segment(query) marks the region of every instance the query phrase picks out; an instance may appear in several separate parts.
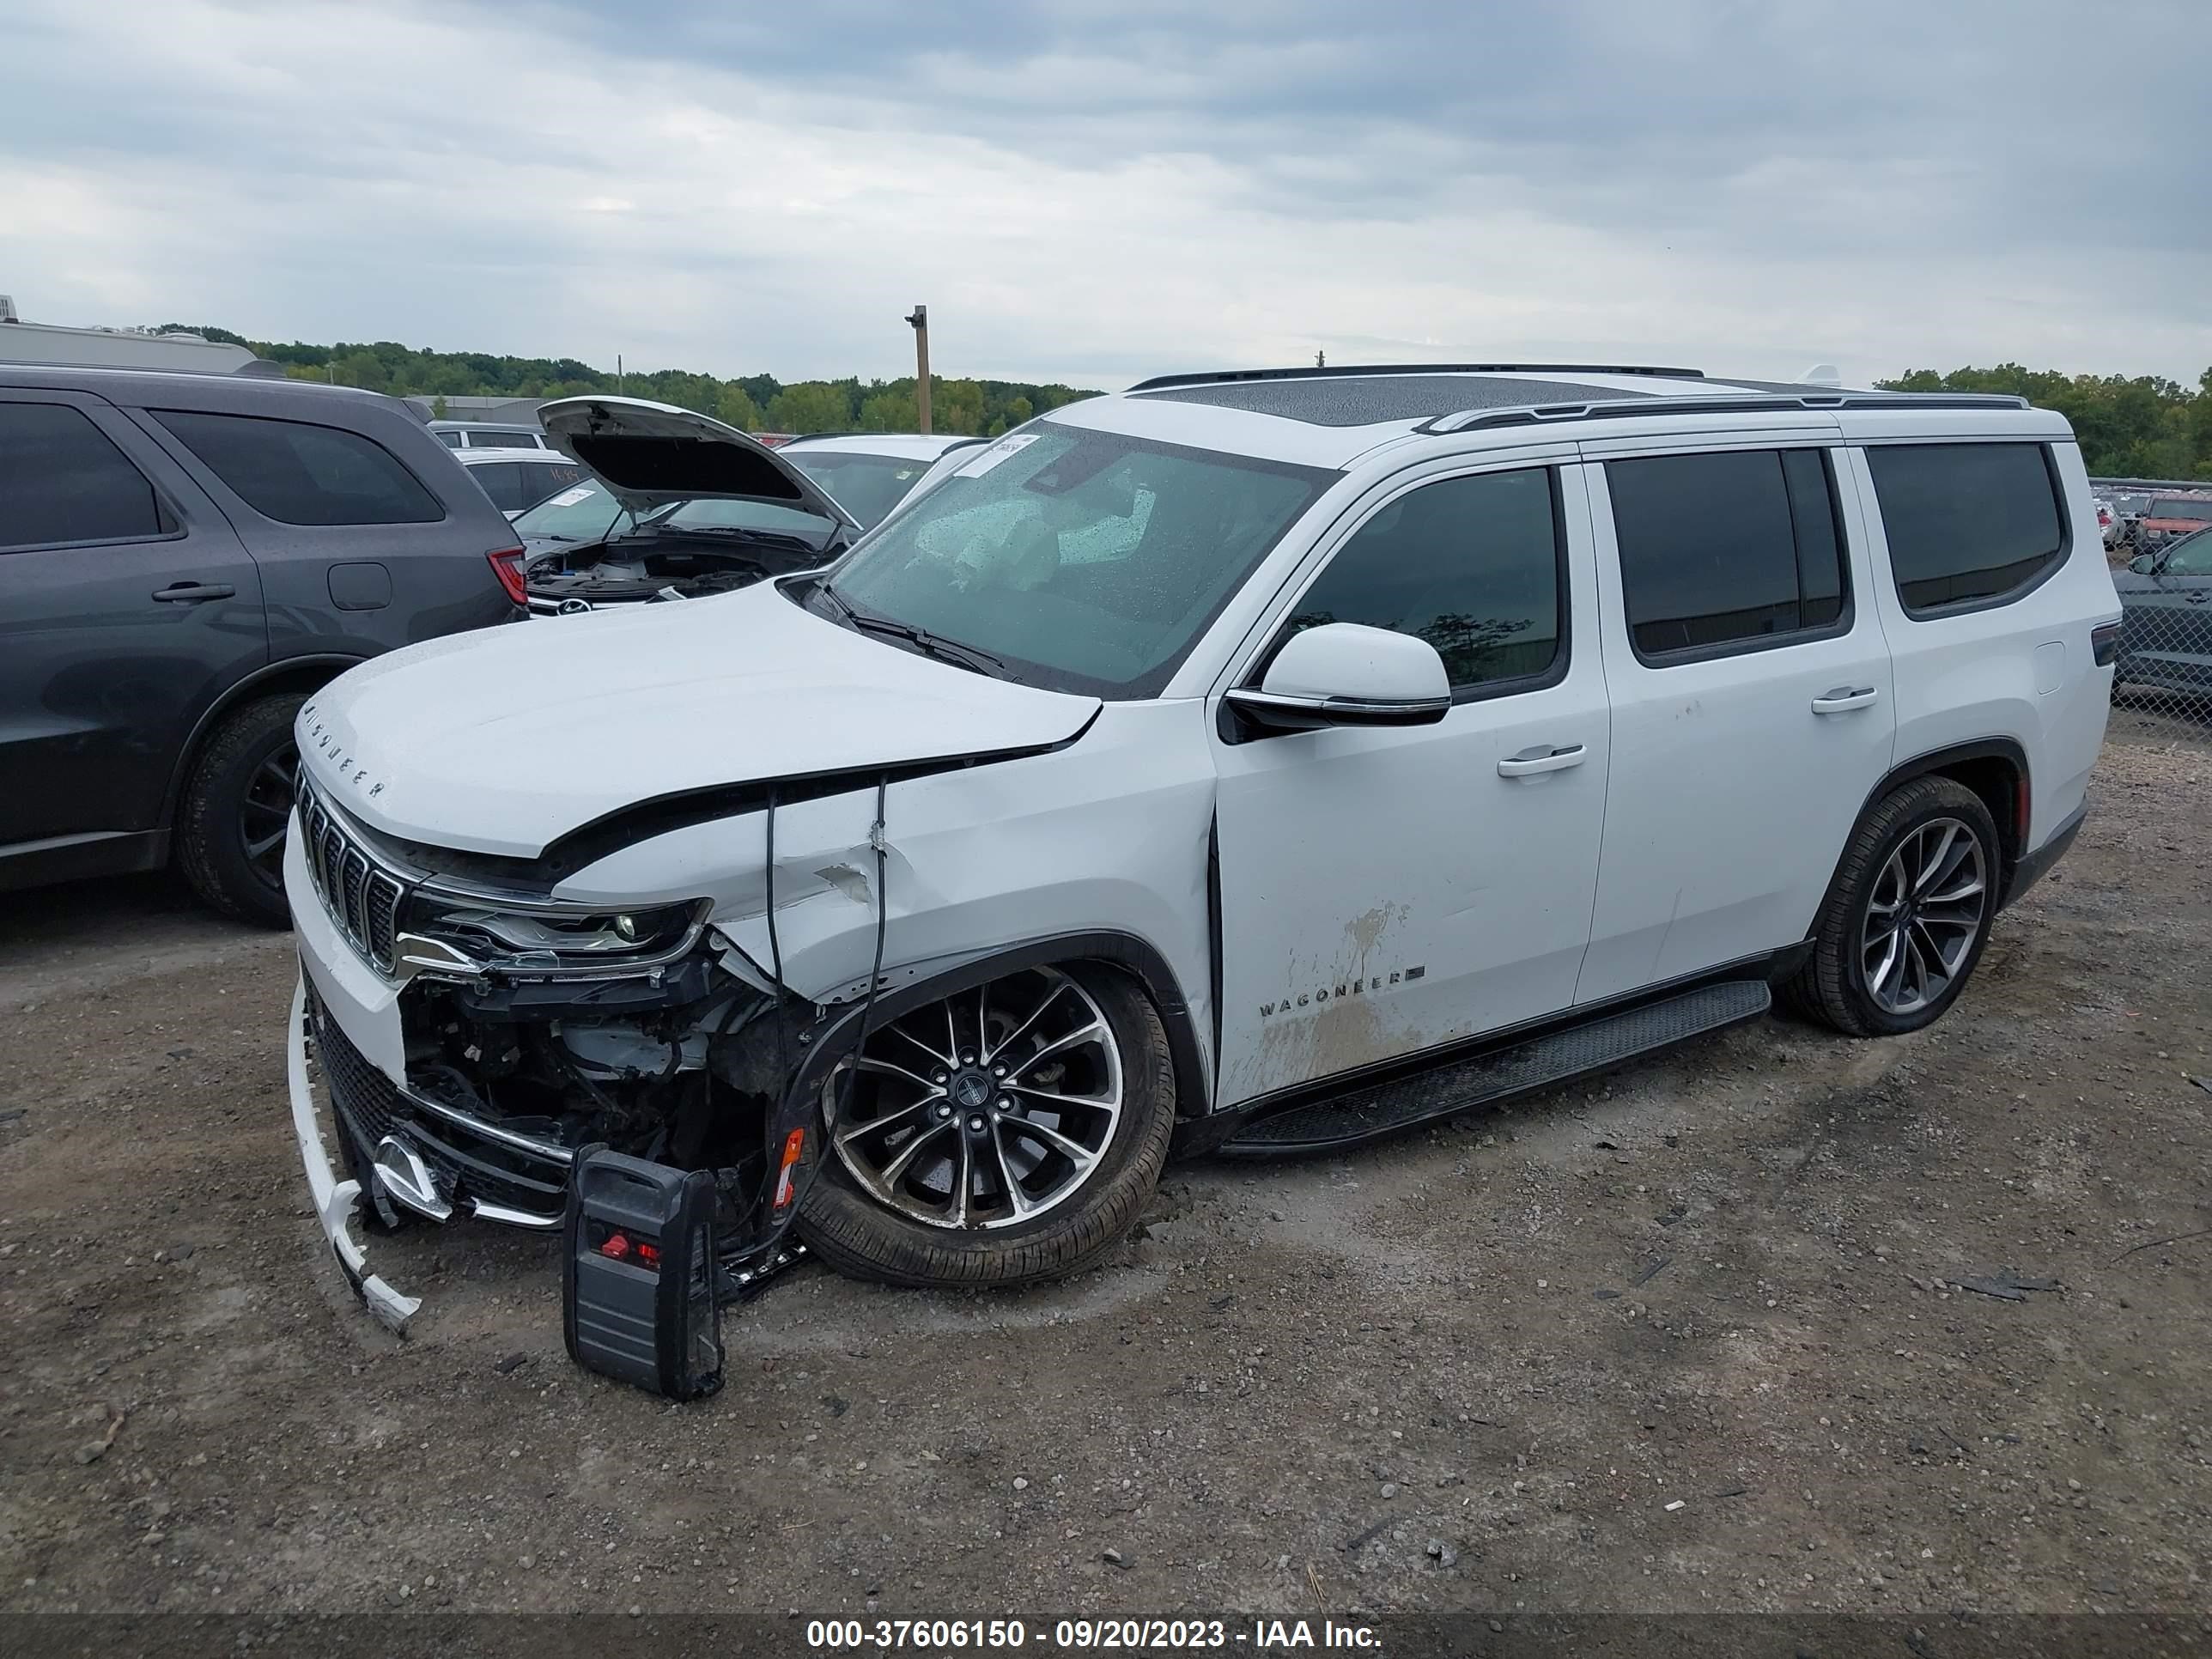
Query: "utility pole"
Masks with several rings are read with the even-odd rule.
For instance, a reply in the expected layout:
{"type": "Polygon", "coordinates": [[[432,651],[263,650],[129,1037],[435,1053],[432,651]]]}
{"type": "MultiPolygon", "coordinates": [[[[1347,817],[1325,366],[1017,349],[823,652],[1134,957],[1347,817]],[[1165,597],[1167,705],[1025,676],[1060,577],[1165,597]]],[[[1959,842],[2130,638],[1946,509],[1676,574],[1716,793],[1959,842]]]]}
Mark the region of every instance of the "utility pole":
{"type": "Polygon", "coordinates": [[[916,332],[917,382],[916,388],[919,430],[923,435],[932,433],[931,380],[929,366],[927,307],[918,303],[906,319],[916,332]]]}
{"type": "Polygon", "coordinates": [[[1322,350],[1317,350],[1315,360],[1316,368],[1322,368],[1326,367],[1325,357],[1325,349],[1322,350]]]}
{"type": "Polygon", "coordinates": [[[618,353],[617,357],[617,390],[618,395],[623,391],[623,372],[622,354],[618,353]]]}

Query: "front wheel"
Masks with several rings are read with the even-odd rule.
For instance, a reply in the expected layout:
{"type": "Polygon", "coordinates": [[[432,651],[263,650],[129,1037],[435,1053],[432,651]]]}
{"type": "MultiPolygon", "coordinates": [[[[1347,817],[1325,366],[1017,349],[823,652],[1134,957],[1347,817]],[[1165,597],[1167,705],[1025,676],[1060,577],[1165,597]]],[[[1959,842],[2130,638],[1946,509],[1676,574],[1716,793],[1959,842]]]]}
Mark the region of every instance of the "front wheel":
{"type": "Polygon", "coordinates": [[[1996,911],[2000,865],[1995,823],[1982,799],[1953,779],[1927,776],[1901,786],[1869,811],[1854,834],[1816,924],[1813,957],[1784,988],[1785,997],[1802,1012],[1852,1036],[1897,1035],[1921,1029],[1940,1017],[1958,997],[1979,959],[1996,911]]]}
{"type": "Polygon", "coordinates": [[[832,1080],[842,1098],[829,1160],[802,1207],[801,1227],[811,1246],[844,1273],[890,1283],[932,1286],[1020,1285],[1062,1276],[1088,1265],[1110,1249],[1134,1220],[1164,1163],[1176,1109],[1174,1069],[1164,1024],[1150,1001],[1130,980],[1109,970],[1073,965],[1019,970],[901,1014],[871,1032],[856,1071],[832,1080]]]}

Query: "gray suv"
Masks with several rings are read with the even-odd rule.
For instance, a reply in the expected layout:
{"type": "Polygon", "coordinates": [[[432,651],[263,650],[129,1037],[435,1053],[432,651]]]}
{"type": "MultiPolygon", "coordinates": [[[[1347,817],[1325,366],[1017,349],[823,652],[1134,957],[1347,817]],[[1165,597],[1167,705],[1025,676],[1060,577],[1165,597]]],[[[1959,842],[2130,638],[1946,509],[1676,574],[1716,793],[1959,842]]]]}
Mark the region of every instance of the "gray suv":
{"type": "Polygon", "coordinates": [[[345,669],[395,647],[522,617],[521,548],[503,516],[416,416],[384,396],[301,382],[121,370],[0,366],[0,890],[177,865],[203,899],[231,915],[278,927],[288,921],[280,872],[296,760],[293,718],[306,697],[345,669]]]}

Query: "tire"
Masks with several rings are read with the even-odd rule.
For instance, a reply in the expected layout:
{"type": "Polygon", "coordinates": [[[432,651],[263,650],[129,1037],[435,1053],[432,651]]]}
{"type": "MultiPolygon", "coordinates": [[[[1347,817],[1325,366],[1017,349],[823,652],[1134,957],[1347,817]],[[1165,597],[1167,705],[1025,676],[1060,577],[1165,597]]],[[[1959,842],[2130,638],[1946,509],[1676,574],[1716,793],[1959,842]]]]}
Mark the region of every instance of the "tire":
{"type": "Polygon", "coordinates": [[[1909,781],[1882,799],[1863,818],[1849,842],[1816,922],[1812,957],[1781,988],[1784,1000],[1803,1014],[1853,1036],[1893,1036],[1921,1029],[1942,1016],[1962,991],[1980,957],[1996,912],[2002,868],[1996,826],[1987,806],[1973,792],[1948,777],[1929,776],[1909,781]],[[1971,850],[1944,836],[1947,824],[1972,841],[1971,850]],[[1892,934],[1899,937],[1899,952],[1893,958],[1886,945],[1892,934]],[[1889,915],[1902,915],[1903,925],[1884,931],[1889,915]],[[1921,860],[1931,859],[1935,868],[1923,883],[1921,860]],[[1904,901],[1897,910],[1883,909],[1893,896],[1904,901]],[[1923,963],[1917,988],[1911,965],[1923,963]]]}
{"type": "Polygon", "coordinates": [[[290,809],[290,774],[298,765],[293,723],[307,696],[295,692],[257,699],[228,714],[217,725],[194,760],[179,801],[175,831],[176,862],[201,901],[223,914],[258,926],[289,927],[289,917],[281,876],[283,822],[290,809]]]}
{"type": "MultiPolygon", "coordinates": [[[[1014,1212],[963,1225],[915,1218],[864,1183],[844,1150],[831,1150],[800,1206],[799,1231],[811,1247],[842,1273],[893,1285],[925,1287],[1018,1286],[1062,1277],[1091,1265],[1112,1249],[1133,1223],[1157,1182],[1166,1157],[1176,1116],[1176,1091],[1172,1058],[1161,1018],[1141,990],[1120,973],[1083,966],[1023,971],[906,1015],[890,1024],[908,1030],[980,998],[1031,996],[1027,981],[1073,989],[1066,1006],[1094,1009],[1107,1029],[1094,1071],[1109,1039],[1117,1064],[1120,1104],[1088,1172],[1072,1178],[1046,1209],[1025,1219],[1008,1218],[1014,1212]]],[[[953,1178],[949,1158],[963,1146],[1035,1150],[1013,1113],[991,1121],[988,1138],[963,1138],[977,1120],[948,1103],[962,1077],[957,1066],[945,1090],[924,1094],[912,1109],[925,1124],[950,1116],[928,1133],[951,1135],[931,1146],[951,1149],[945,1168],[948,1193],[953,1178]]],[[[894,1081],[855,1076],[850,1119],[840,1130],[841,1143],[854,1132],[853,1162],[866,1168],[872,1157],[886,1168],[905,1142],[872,1143],[864,1118],[888,1123],[899,1113],[882,1103],[894,1081]]],[[[870,1056],[900,1051],[898,1033],[878,1030],[867,1045],[870,1056]]],[[[1066,1129],[1072,1120],[1044,1106],[1030,1111],[1066,1129]]],[[[957,1028],[945,1044],[957,1061],[964,1046],[957,1028]]],[[[927,1084],[937,1069],[915,1055],[924,1070],[911,1083],[927,1084]]],[[[1048,1152],[1030,1178],[1042,1179],[1053,1165],[1048,1152]]],[[[993,1057],[988,1036],[975,1048],[987,1066],[993,1057]]],[[[964,1164],[957,1169],[963,1193],[973,1195],[964,1164]]],[[[913,1169],[927,1169],[932,1159],[908,1157],[913,1169]]],[[[1008,1173],[1002,1152],[996,1171],[1008,1173]]]]}

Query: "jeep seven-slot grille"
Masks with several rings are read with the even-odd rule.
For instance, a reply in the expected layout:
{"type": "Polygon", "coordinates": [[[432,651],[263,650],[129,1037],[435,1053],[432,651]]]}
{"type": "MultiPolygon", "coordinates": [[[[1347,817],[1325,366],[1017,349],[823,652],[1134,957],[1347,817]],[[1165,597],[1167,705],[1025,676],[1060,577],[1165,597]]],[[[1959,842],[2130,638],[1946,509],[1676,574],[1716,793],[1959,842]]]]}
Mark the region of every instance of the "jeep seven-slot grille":
{"type": "Polygon", "coordinates": [[[393,969],[397,917],[406,884],[375,862],[314,792],[302,786],[298,803],[306,864],[329,916],[357,951],[378,969],[388,973],[393,969]]]}

